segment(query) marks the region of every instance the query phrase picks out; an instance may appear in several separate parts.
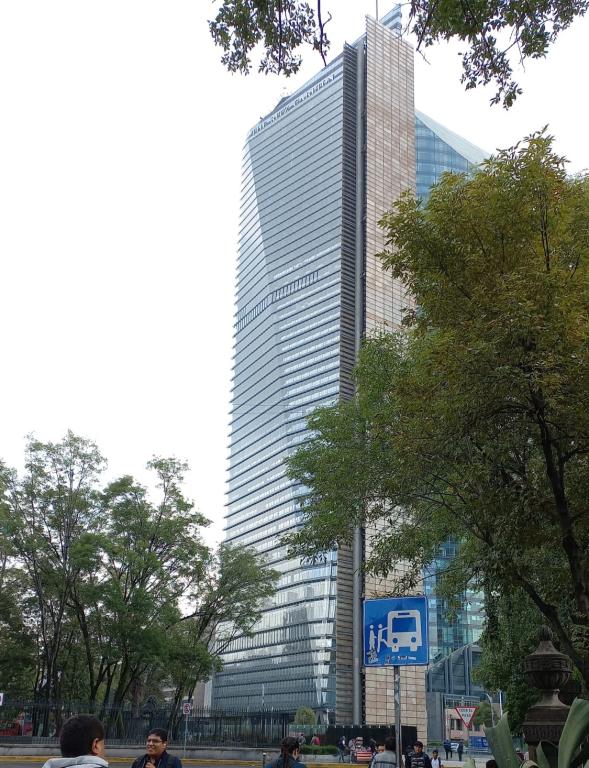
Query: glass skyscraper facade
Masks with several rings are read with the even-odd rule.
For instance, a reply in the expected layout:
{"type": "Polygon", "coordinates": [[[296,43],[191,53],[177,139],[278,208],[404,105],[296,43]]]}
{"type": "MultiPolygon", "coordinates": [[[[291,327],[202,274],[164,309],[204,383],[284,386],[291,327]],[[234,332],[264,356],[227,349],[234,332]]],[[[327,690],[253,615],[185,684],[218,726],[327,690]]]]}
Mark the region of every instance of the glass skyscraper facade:
{"type": "Polygon", "coordinates": [[[302,522],[298,497],[303,490],[286,477],[284,461],[307,437],[306,420],[313,409],[353,395],[351,375],[360,338],[373,327],[397,325],[406,300],[404,288],[383,277],[375,255],[379,248],[377,220],[403,189],[412,188],[423,197],[444,170],[463,170],[482,159],[482,153],[413,108],[413,51],[399,36],[400,12],[396,9],[379,22],[367,18],[367,33],[294,94],[283,99],[248,135],[243,155],[230,446],[229,491],[226,521],[226,541],[249,546],[280,574],[278,589],[250,637],[236,638],[223,654],[223,670],[214,678],[213,703],[219,707],[293,709],[305,704],[319,711],[335,710],[338,721],[352,722],[353,652],[353,565],[351,553],[343,549],[311,563],[289,557],[280,539],[302,522]]]}
{"type": "Polygon", "coordinates": [[[444,172],[449,171],[456,173],[466,172],[474,165],[480,164],[486,158],[486,153],[477,147],[426,115],[416,110],[415,116],[416,126],[416,195],[426,201],[432,185],[436,183],[444,172]]]}
{"type": "MultiPolygon", "coordinates": [[[[435,662],[464,646],[478,641],[483,629],[484,611],[483,594],[468,589],[463,596],[462,606],[457,610],[452,610],[446,601],[437,596],[437,580],[440,573],[449,567],[456,553],[456,544],[448,540],[439,551],[436,558],[424,576],[424,592],[428,598],[429,622],[430,660],[435,662]]],[[[464,173],[485,159],[484,152],[423,113],[416,111],[416,195],[426,201],[431,188],[445,171],[464,173]]]]}
{"type": "Polygon", "coordinates": [[[335,707],[334,635],[337,559],[333,552],[320,563],[307,564],[288,558],[280,536],[300,524],[301,514],[297,500],[298,490],[285,475],[284,459],[306,438],[306,417],[318,406],[338,399],[353,361],[353,323],[349,331],[342,327],[346,274],[342,266],[347,254],[352,256],[354,243],[342,223],[355,212],[346,208],[347,181],[341,168],[355,157],[347,158],[346,145],[355,146],[348,134],[355,124],[345,119],[345,82],[355,74],[345,53],[300,91],[285,100],[250,133],[244,150],[231,427],[229,499],[226,527],[227,542],[252,546],[280,576],[277,594],[257,627],[254,637],[236,640],[225,657],[225,669],[215,680],[215,701],[232,706],[296,707],[300,705],[335,707]]]}
{"type": "Polygon", "coordinates": [[[424,592],[428,599],[428,608],[430,660],[433,664],[462,647],[477,642],[482,634],[484,617],[484,598],[482,593],[468,588],[462,596],[462,606],[454,611],[447,601],[437,595],[437,583],[438,575],[449,567],[456,553],[456,544],[448,540],[440,549],[435,560],[424,576],[424,592]]]}

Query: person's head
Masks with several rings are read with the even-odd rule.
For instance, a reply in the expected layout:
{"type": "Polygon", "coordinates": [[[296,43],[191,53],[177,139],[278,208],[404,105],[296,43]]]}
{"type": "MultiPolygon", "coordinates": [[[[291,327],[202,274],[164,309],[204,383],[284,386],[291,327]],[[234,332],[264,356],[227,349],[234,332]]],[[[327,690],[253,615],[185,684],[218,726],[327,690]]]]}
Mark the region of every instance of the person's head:
{"type": "Polygon", "coordinates": [[[439,751],[434,749],[432,752],[433,758],[437,758],[439,753],[437,752],[439,751]]]}
{"type": "Polygon", "coordinates": [[[396,751],[396,746],[395,737],[389,736],[390,737],[386,737],[384,743],[384,747],[386,751],[396,751]]]}
{"type": "Polygon", "coordinates": [[[420,741],[416,741],[414,744],[414,751],[418,754],[422,752],[423,750],[423,743],[420,741]]]}
{"type": "Polygon", "coordinates": [[[76,715],[65,721],[60,732],[60,749],[63,757],[76,757],[86,755],[95,755],[104,759],[105,751],[105,733],[103,725],[99,719],[90,715],[76,715]]]}
{"type": "Polygon", "coordinates": [[[290,736],[286,736],[281,743],[281,755],[286,766],[290,757],[297,760],[300,754],[300,746],[298,740],[290,736]]]}
{"type": "Polygon", "coordinates": [[[167,747],[168,733],[165,729],[159,728],[155,728],[149,731],[146,742],[147,751],[147,755],[156,759],[159,759],[167,747]]]}
{"type": "Polygon", "coordinates": [[[495,759],[491,759],[485,762],[485,768],[498,768],[498,765],[495,759]]]}

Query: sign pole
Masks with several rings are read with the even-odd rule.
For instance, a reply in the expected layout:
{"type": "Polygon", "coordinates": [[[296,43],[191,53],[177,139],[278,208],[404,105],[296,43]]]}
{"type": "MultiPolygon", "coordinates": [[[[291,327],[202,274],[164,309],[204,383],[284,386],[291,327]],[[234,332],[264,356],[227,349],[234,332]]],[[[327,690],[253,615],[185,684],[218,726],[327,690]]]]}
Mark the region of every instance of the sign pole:
{"type": "Polygon", "coordinates": [[[183,703],[182,710],[184,717],[185,722],[184,737],[184,752],[183,757],[186,758],[187,743],[187,739],[188,719],[191,713],[192,707],[192,703],[188,701],[183,703]]]}
{"type": "Polygon", "coordinates": [[[395,722],[396,755],[398,768],[402,765],[401,757],[402,753],[401,719],[401,686],[400,667],[397,665],[393,665],[394,694],[395,722]]]}
{"type": "Polygon", "coordinates": [[[395,714],[395,744],[398,768],[402,767],[402,746],[401,675],[400,670],[401,666],[425,666],[429,663],[428,624],[428,604],[426,595],[413,595],[404,597],[364,599],[364,668],[393,667],[393,691],[395,714]]]}

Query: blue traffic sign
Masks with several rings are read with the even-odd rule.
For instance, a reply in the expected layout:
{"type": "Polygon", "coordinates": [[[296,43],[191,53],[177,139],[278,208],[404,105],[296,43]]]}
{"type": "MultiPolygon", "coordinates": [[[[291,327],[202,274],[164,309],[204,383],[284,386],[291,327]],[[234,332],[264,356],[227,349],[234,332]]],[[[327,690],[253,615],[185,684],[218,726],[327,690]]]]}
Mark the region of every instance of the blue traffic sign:
{"type": "Polygon", "coordinates": [[[374,599],[364,600],[364,663],[366,667],[427,665],[429,661],[427,598],[423,596],[409,596],[397,598],[374,599]]]}

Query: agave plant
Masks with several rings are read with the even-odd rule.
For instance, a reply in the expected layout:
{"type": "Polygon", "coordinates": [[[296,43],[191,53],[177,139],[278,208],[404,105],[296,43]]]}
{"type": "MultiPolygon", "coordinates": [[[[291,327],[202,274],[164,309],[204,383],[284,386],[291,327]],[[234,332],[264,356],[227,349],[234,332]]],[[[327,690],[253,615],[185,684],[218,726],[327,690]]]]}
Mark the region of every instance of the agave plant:
{"type": "Polygon", "coordinates": [[[512,738],[506,713],[500,720],[497,726],[486,729],[486,735],[493,754],[500,768],[577,768],[584,765],[589,759],[589,744],[587,740],[589,733],[589,701],[576,698],[571,707],[557,747],[549,742],[540,741],[536,749],[536,762],[529,760],[522,764],[513,747],[512,738]]]}

